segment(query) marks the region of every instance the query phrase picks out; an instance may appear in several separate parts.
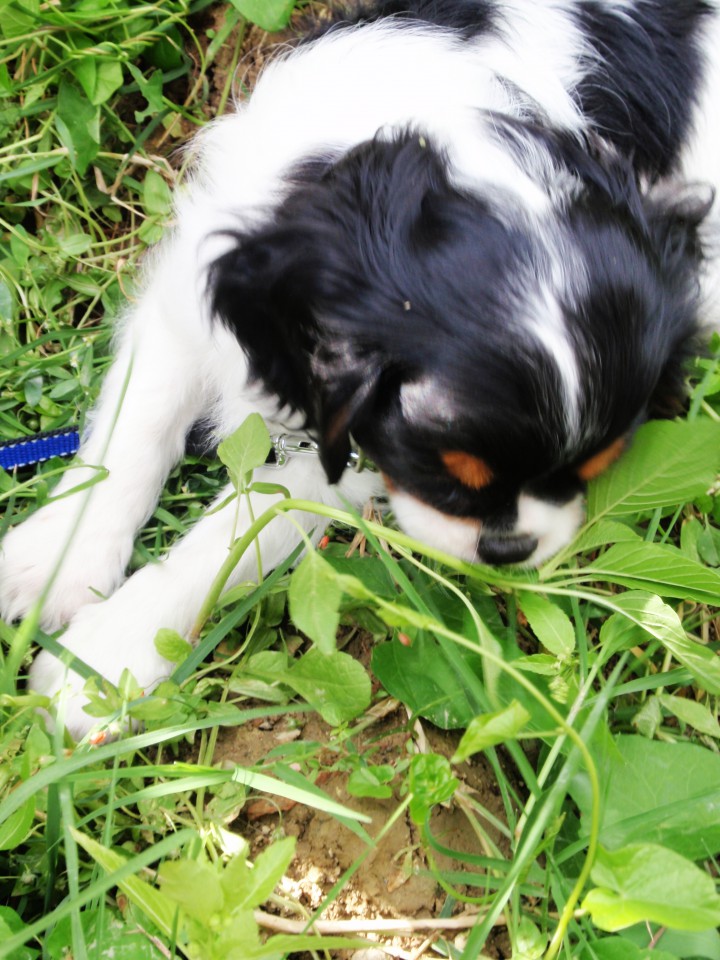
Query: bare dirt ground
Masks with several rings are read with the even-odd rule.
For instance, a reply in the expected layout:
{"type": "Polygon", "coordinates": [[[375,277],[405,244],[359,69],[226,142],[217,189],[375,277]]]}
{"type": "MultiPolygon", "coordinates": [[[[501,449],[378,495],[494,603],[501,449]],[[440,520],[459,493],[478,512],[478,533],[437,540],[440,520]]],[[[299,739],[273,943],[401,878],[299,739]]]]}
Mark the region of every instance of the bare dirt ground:
{"type": "MultiPolygon", "coordinates": [[[[326,813],[261,796],[250,800],[232,826],[250,843],[254,856],[279,835],[297,838],[296,855],[286,893],[310,913],[318,908],[344,873],[359,864],[322,916],[324,921],[339,921],[338,934],[345,932],[345,921],[385,919],[401,921],[403,929],[416,932],[402,935],[368,934],[400,959],[438,957],[431,947],[439,932],[427,929],[421,920],[439,917],[448,897],[434,877],[420,841],[418,829],[405,810],[368,856],[365,842],[326,813]]],[[[300,728],[283,720],[238,728],[223,733],[215,753],[216,763],[246,766],[260,765],[271,749],[289,738],[329,744],[333,732],[317,717],[311,714],[300,728]]],[[[372,818],[367,830],[374,839],[394,815],[402,798],[396,792],[389,799],[357,798],[346,791],[348,773],[332,769],[337,758],[333,750],[319,756],[329,765],[320,771],[316,781],[331,799],[372,818]]],[[[411,733],[406,712],[398,706],[354,742],[359,752],[373,750],[373,763],[393,763],[407,754],[411,733]]],[[[444,846],[468,854],[485,855],[489,854],[459,805],[436,806],[430,825],[433,836],[444,846]]],[[[499,820],[504,815],[492,772],[481,757],[458,768],[463,790],[499,820]]],[[[441,731],[424,722],[415,726],[411,738],[433,752],[452,757],[459,734],[441,731]]],[[[501,923],[483,949],[487,958],[509,958],[509,940],[501,923]]],[[[440,870],[467,871],[469,865],[437,853],[435,863],[440,870]]],[[[463,932],[451,926],[444,936],[461,946],[463,932]]],[[[502,848],[506,845],[496,831],[484,824],[491,839],[502,848]]],[[[476,897],[479,890],[459,884],[460,893],[476,897]]],[[[362,952],[336,954],[363,960],[362,952]]],[[[458,903],[454,915],[467,912],[458,903]]]]}

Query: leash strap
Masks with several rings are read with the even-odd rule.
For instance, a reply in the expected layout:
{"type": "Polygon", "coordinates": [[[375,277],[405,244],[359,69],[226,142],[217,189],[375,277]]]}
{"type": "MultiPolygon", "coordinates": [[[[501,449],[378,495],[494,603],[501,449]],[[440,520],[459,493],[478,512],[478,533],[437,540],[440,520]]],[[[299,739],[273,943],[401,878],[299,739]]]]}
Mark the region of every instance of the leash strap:
{"type": "MultiPolygon", "coordinates": [[[[7,471],[40,463],[55,457],[71,457],[78,451],[80,443],[79,429],[67,428],[41,433],[22,439],[0,442],[0,467],[7,471]]],[[[298,455],[318,456],[318,445],[305,435],[277,434],[271,436],[272,448],[267,463],[282,467],[291,458],[298,455]]],[[[352,450],[347,466],[359,472],[365,469],[374,469],[359,450],[352,450]]]]}
{"type": "Polygon", "coordinates": [[[80,435],[78,429],[71,428],[56,430],[38,434],[26,438],[2,442],[0,444],[0,467],[7,471],[43,462],[55,457],[72,457],[77,451],[80,444],[80,435]]]}

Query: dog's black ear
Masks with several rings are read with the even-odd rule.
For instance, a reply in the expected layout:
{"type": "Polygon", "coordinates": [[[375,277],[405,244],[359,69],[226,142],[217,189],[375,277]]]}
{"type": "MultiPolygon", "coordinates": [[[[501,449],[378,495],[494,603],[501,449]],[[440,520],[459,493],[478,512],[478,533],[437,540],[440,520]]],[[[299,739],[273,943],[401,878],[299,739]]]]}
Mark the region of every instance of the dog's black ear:
{"type": "Polygon", "coordinates": [[[371,417],[382,376],[381,366],[371,357],[350,359],[350,350],[346,349],[340,363],[337,357],[319,356],[315,358],[313,365],[316,371],[318,383],[315,413],[321,462],[331,484],[338,481],[348,463],[351,450],[351,435],[355,426],[371,417]]]}
{"type": "Polygon", "coordinates": [[[209,271],[208,286],[213,315],[232,331],[248,356],[251,379],[262,382],[268,391],[276,393],[283,404],[308,415],[312,394],[310,358],[315,346],[316,322],[311,306],[315,295],[313,279],[317,274],[314,249],[287,229],[272,227],[254,235],[236,235],[231,249],[214,262],[209,271]]]}
{"type": "Polygon", "coordinates": [[[703,258],[703,244],[701,234],[702,225],[713,207],[716,198],[714,189],[708,184],[665,181],[658,184],[651,189],[648,199],[648,219],[667,254],[687,254],[696,259],[703,258]]]}

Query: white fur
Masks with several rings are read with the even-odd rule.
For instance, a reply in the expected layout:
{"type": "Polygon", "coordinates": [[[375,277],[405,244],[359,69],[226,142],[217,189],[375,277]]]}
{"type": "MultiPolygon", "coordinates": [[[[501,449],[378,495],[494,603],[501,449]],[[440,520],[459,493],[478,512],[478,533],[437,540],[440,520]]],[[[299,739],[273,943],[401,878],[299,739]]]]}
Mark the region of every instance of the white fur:
{"type": "Polygon", "coordinates": [[[478,542],[482,524],[476,520],[450,517],[404,491],[393,491],[390,495],[391,504],[399,525],[422,542],[469,561],[476,559],[478,542]]]}

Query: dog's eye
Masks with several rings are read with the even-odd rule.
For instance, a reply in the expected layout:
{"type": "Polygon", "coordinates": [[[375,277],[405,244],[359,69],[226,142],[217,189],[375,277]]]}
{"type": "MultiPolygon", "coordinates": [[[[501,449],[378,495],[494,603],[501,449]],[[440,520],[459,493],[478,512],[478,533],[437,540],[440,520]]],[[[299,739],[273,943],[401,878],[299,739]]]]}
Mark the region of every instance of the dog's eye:
{"type": "Polygon", "coordinates": [[[620,455],[623,451],[626,442],[624,437],[621,437],[580,465],[577,470],[577,474],[582,480],[587,481],[594,479],[607,469],[620,455]]]}
{"type": "Polygon", "coordinates": [[[480,458],[462,451],[442,451],[441,458],[448,472],[466,487],[477,490],[487,486],[493,480],[493,473],[490,467],[480,458]]]}

